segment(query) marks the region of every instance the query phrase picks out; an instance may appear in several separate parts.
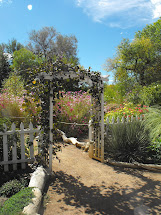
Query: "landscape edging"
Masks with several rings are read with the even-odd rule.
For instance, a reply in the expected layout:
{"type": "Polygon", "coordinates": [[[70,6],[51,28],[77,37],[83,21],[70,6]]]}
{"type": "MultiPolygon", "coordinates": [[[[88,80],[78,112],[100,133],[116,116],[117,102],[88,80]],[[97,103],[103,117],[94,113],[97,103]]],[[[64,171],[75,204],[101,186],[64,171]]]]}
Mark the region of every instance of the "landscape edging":
{"type": "Polygon", "coordinates": [[[32,173],[29,185],[28,187],[33,187],[32,192],[33,190],[34,196],[33,200],[32,198],[32,204],[31,202],[28,206],[24,207],[23,212],[24,213],[28,215],[38,215],[38,212],[41,204],[42,194],[45,184],[49,176],[49,174],[42,166],[40,167],[39,167],[32,173]]]}
{"type": "Polygon", "coordinates": [[[146,170],[161,172],[161,165],[150,164],[136,163],[132,163],[122,162],[114,161],[110,159],[107,159],[103,162],[107,163],[106,162],[112,165],[121,167],[132,168],[139,168],[148,169],[146,170]]]}

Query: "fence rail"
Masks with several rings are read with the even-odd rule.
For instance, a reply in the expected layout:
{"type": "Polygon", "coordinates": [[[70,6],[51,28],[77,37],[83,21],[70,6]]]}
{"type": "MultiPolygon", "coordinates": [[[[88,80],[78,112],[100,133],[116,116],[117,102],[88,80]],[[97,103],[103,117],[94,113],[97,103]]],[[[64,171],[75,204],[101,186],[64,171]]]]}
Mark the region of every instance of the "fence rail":
{"type": "Polygon", "coordinates": [[[143,121],[142,120],[144,119],[144,115],[140,115],[135,117],[131,116],[132,117],[127,116],[125,119],[124,115],[122,118],[117,117],[116,121],[114,117],[112,117],[111,122],[110,122],[109,118],[107,118],[105,123],[108,124],[120,123],[131,122],[135,120],[143,121]]]}
{"type": "Polygon", "coordinates": [[[0,159],[0,166],[4,165],[4,170],[5,172],[9,171],[9,164],[12,164],[13,168],[13,170],[17,170],[17,164],[20,163],[21,163],[21,168],[24,169],[26,168],[26,163],[35,161],[34,160],[34,148],[33,144],[34,138],[34,133],[38,133],[40,132],[40,128],[36,129],[33,128],[33,125],[30,121],[29,128],[25,129],[23,123],[20,124],[20,130],[17,130],[15,124],[13,123],[10,131],[7,131],[7,127],[4,123],[4,130],[0,132],[1,141],[0,143],[0,147],[1,151],[0,151],[2,159],[1,161],[0,159]],[[12,147],[10,147],[11,151],[10,150],[11,158],[10,160],[9,155],[9,146],[8,144],[9,136],[12,135],[16,134],[17,132],[19,136],[20,150],[20,159],[18,159],[18,150],[17,143],[18,143],[14,137],[12,140],[12,147]],[[25,136],[28,135],[30,145],[29,148],[29,153],[30,157],[27,158],[25,154],[25,136]],[[2,155],[3,153],[3,157],[2,155]]]}

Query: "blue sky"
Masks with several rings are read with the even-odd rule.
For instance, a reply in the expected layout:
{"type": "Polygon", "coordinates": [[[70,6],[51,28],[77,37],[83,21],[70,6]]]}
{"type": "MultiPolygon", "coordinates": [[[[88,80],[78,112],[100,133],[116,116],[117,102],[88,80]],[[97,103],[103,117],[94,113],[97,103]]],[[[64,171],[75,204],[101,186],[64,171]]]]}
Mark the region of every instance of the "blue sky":
{"type": "MultiPolygon", "coordinates": [[[[27,45],[28,33],[33,29],[38,30],[45,26],[53,26],[60,33],[64,35],[75,35],[78,40],[78,56],[80,60],[80,64],[84,66],[85,68],[92,67],[92,70],[101,72],[104,75],[108,74],[103,70],[102,66],[107,58],[114,56],[117,47],[123,38],[133,39],[135,32],[139,31],[148,24],[155,22],[161,15],[161,0],[0,0],[0,43],[6,43],[13,38],[17,39],[17,41],[27,45]]],[[[112,76],[110,76],[110,80],[112,80],[112,76]]]]}

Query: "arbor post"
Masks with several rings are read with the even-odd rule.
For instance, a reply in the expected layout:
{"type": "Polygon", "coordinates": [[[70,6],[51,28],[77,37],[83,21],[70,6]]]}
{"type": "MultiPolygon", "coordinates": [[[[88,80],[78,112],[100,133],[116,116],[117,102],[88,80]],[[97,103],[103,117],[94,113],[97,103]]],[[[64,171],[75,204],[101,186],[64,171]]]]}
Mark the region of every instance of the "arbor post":
{"type": "Polygon", "coordinates": [[[101,96],[101,162],[104,162],[104,94],[102,91],[101,96]]]}
{"type": "Polygon", "coordinates": [[[51,80],[50,82],[50,110],[49,119],[50,129],[49,138],[50,142],[49,149],[49,170],[51,174],[52,171],[52,158],[53,154],[52,151],[53,147],[52,149],[53,141],[53,85],[51,80]]]}

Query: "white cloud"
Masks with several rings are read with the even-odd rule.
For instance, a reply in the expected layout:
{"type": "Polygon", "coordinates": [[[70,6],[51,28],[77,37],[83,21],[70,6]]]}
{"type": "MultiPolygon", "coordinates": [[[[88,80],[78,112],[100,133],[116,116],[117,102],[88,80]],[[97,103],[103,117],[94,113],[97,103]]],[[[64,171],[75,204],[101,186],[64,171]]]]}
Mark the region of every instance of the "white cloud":
{"type": "Polygon", "coordinates": [[[152,19],[161,17],[161,0],[75,0],[78,7],[84,8],[83,9],[83,11],[96,22],[107,24],[112,27],[118,27],[125,28],[127,27],[145,23],[152,22],[152,19]]]}
{"type": "Polygon", "coordinates": [[[0,6],[4,3],[9,3],[7,4],[12,3],[12,0],[0,0],[0,6]]]}
{"type": "Polygon", "coordinates": [[[161,0],[151,0],[151,1],[153,8],[153,19],[157,18],[161,16],[161,0]]]}

